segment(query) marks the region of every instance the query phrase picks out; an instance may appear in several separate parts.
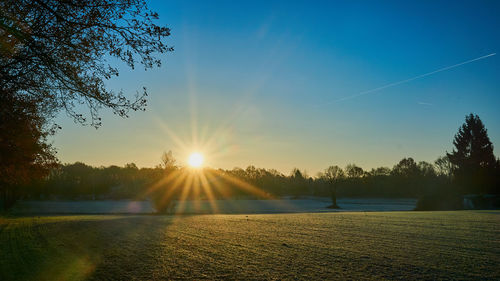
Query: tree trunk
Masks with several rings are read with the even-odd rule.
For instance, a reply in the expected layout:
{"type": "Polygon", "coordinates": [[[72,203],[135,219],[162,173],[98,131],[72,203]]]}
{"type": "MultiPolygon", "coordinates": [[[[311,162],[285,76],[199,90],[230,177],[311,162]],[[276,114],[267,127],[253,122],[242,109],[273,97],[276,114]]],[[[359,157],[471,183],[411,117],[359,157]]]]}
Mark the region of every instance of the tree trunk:
{"type": "Polygon", "coordinates": [[[331,183],[330,186],[330,194],[332,202],[332,205],[327,208],[335,209],[339,209],[340,208],[337,204],[337,193],[336,195],[337,188],[336,183],[331,183]]]}

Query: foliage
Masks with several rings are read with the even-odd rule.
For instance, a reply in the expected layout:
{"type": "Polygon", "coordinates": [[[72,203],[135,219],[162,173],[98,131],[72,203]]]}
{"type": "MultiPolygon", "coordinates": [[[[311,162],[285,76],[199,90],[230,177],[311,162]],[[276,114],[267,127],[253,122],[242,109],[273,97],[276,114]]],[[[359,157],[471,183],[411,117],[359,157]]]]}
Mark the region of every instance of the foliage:
{"type": "MultiPolygon", "coordinates": [[[[1,105],[0,142],[0,204],[8,208],[16,198],[34,188],[32,181],[44,177],[56,163],[55,151],[46,138],[55,132],[56,126],[49,125],[57,112],[63,110],[77,122],[99,127],[102,121],[97,112],[103,107],[112,109],[115,114],[125,118],[130,110],[143,110],[146,105],[146,89],[134,99],[129,99],[121,92],[114,92],[105,87],[105,81],[119,74],[118,69],[112,61],[121,61],[133,69],[139,63],[146,69],[161,65],[155,54],[173,51],[163,41],[170,33],[169,28],[154,24],[159,15],[148,8],[144,0],[128,0],[112,1],[106,0],[86,1],[70,0],[66,1],[52,0],[6,0],[0,2],[0,101],[1,105]],[[89,110],[90,119],[76,110],[85,104],[89,110]]],[[[61,193],[81,193],[80,179],[85,175],[77,175],[76,190],[61,193]]]]}
{"type": "Polygon", "coordinates": [[[453,164],[450,155],[439,157],[434,164],[423,161],[417,162],[411,157],[404,158],[391,169],[387,167],[375,168],[368,172],[353,164],[347,165],[345,171],[338,166],[330,166],[314,178],[296,168],[287,176],[273,169],[266,169],[249,166],[245,169],[237,168],[229,170],[204,168],[195,172],[187,168],[177,166],[173,155],[171,151],[162,154],[162,164],[154,168],[138,168],[133,162],[122,167],[113,166],[107,167],[93,167],[80,163],[62,165],[51,172],[47,180],[34,187],[28,195],[33,198],[106,199],[140,199],[151,198],[160,212],[168,212],[179,197],[196,200],[231,198],[267,198],[287,196],[294,198],[305,196],[315,196],[330,197],[332,201],[332,208],[338,208],[336,201],[338,197],[420,198],[419,209],[449,209],[461,208],[460,193],[452,178],[458,164],[453,164]],[[210,192],[202,192],[208,186],[210,192]]]}
{"type": "Polygon", "coordinates": [[[348,164],[345,168],[345,172],[348,178],[358,178],[363,176],[364,174],[364,172],[362,168],[354,164],[348,164]]]}
{"type": "Polygon", "coordinates": [[[64,110],[77,121],[81,123],[88,123],[86,116],[76,111],[79,104],[89,107],[90,124],[97,127],[102,123],[97,111],[102,107],[110,108],[115,113],[121,116],[127,116],[129,110],[142,110],[146,105],[146,90],[130,101],[122,92],[114,92],[106,88],[105,81],[119,74],[118,68],[110,62],[120,60],[133,69],[139,62],[146,69],[161,65],[160,59],[153,54],[169,52],[173,49],[165,44],[164,38],[170,35],[170,29],[153,23],[158,19],[158,14],[150,10],[144,0],[124,0],[116,1],[104,0],[86,1],[70,0],[66,1],[50,0],[8,0],[0,2],[0,89],[8,90],[38,103],[50,104],[53,110],[64,110]]]}
{"type": "Polygon", "coordinates": [[[500,167],[493,153],[493,146],[488,136],[487,131],[479,116],[471,114],[465,117],[465,122],[459,129],[453,140],[454,150],[450,153],[446,153],[449,160],[452,165],[454,178],[460,187],[463,193],[494,193],[500,191],[498,186],[500,174],[500,167]]]}
{"type": "Polygon", "coordinates": [[[443,189],[443,185],[441,188],[433,190],[427,193],[420,197],[417,203],[415,210],[420,211],[425,211],[432,210],[436,211],[441,210],[459,210],[463,209],[463,200],[462,196],[450,187],[445,185],[443,189]]]}
{"type": "Polygon", "coordinates": [[[450,161],[450,160],[447,154],[443,156],[439,157],[435,160],[434,164],[436,168],[436,173],[441,176],[451,179],[453,171],[453,165],[450,161]]]}
{"type": "Polygon", "coordinates": [[[390,175],[391,171],[391,169],[387,167],[380,167],[376,168],[372,168],[372,169],[369,173],[368,171],[368,175],[373,176],[386,176],[390,175]]]}
{"type": "Polygon", "coordinates": [[[11,206],[24,193],[21,187],[34,184],[34,181],[41,179],[48,174],[49,170],[57,165],[54,148],[47,141],[47,137],[54,133],[55,128],[50,127],[46,128],[45,116],[42,115],[38,105],[22,97],[18,97],[9,92],[1,92],[0,107],[0,207],[7,208],[11,206]]]}
{"type": "MultiPolygon", "coordinates": [[[[417,165],[414,161],[406,159],[402,163],[412,163],[412,169],[416,169],[412,177],[408,178],[406,173],[395,173],[385,167],[373,169],[378,172],[363,173],[364,177],[346,177],[344,170],[337,166],[331,166],[314,178],[295,168],[289,176],[272,169],[266,169],[250,166],[245,169],[237,168],[227,170],[206,168],[201,172],[206,175],[206,181],[211,187],[214,198],[262,198],[248,190],[240,188],[237,183],[246,183],[274,197],[290,196],[296,198],[303,196],[314,196],[331,197],[334,206],[337,197],[373,197],[388,198],[403,197],[416,198],[450,184],[446,178],[436,174],[432,165],[421,162],[417,165]]],[[[141,199],[150,197],[160,203],[165,193],[169,193],[169,200],[176,200],[179,195],[170,191],[174,189],[181,190],[189,185],[199,189],[197,181],[176,181],[193,172],[186,168],[171,165],[166,168],[162,165],[155,168],[138,168],[132,163],[125,166],[93,167],[80,163],[63,165],[53,170],[47,180],[34,188],[29,195],[33,198],[90,199],[141,199]]],[[[191,192],[186,199],[208,199],[204,193],[195,194],[191,192]]],[[[156,205],[165,210],[169,208],[169,201],[156,205]]],[[[172,156],[167,162],[176,163],[172,156]]],[[[394,167],[403,166],[398,164],[394,167]]]]}
{"type": "Polygon", "coordinates": [[[393,175],[404,178],[413,178],[419,175],[419,168],[413,158],[409,157],[410,158],[405,158],[403,159],[397,164],[393,167],[392,172],[393,175]]]}

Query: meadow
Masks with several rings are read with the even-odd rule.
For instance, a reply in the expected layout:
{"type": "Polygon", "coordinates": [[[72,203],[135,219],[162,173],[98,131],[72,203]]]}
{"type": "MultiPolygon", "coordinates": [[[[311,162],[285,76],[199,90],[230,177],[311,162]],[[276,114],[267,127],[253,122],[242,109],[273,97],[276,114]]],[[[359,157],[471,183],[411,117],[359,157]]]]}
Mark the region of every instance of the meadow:
{"type": "Polygon", "coordinates": [[[238,279],[250,280],[295,279],[313,280],[336,279],[374,280],[387,279],[490,279],[500,279],[500,211],[451,211],[447,212],[359,212],[327,213],[168,216],[138,215],[113,215],[0,217],[0,280],[123,280],[238,279]]]}

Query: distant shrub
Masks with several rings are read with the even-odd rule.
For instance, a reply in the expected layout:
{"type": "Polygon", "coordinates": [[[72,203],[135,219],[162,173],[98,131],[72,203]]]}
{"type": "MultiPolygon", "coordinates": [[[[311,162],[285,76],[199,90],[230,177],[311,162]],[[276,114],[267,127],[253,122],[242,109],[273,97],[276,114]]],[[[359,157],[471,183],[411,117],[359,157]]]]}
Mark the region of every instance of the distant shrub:
{"type": "Polygon", "coordinates": [[[433,192],[435,193],[430,193],[423,196],[418,199],[415,210],[420,211],[427,211],[448,210],[458,210],[463,209],[463,198],[459,194],[453,193],[437,192],[433,192]]]}

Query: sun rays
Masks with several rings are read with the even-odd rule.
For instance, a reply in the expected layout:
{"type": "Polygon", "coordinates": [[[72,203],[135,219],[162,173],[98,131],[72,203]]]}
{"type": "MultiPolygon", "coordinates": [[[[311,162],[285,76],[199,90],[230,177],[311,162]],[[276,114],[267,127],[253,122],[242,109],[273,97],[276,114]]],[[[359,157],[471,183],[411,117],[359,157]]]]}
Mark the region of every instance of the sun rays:
{"type": "MultiPolygon", "coordinates": [[[[181,161],[180,166],[171,167],[162,171],[164,173],[163,177],[149,188],[146,195],[152,198],[157,210],[161,212],[175,214],[180,214],[188,212],[186,201],[192,201],[189,205],[195,208],[194,212],[200,212],[201,201],[207,201],[210,209],[205,211],[211,213],[218,213],[219,209],[217,205],[217,200],[233,198],[234,194],[241,194],[242,197],[249,197],[262,199],[271,197],[268,193],[230,173],[220,170],[213,169],[208,166],[209,161],[226,153],[225,149],[225,145],[218,140],[215,135],[198,134],[197,137],[190,140],[184,140],[173,132],[166,124],[162,123],[162,129],[170,138],[175,144],[176,151],[180,152],[181,158],[188,159],[185,163],[181,161]]],[[[224,129],[221,127],[215,131],[221,135],[224,129]]]]}
{"type": "Polygon", "coordinates": [[[173,149],[180,159],[186,159],[186,161],[181,161],[179,166],[165,169],[163,178],[148,189],[147,195],[151,197],[160,212],[175,213],[186,213],[186,201],[192,201],[194,207],[199,208],[201,201],[208,201],[212,213],[218,213],[217,200],[231,198],[235,194],[244,194],[249,197],[258,198],[270,198],[270,195],[255,186],[228,173],[210,168],[210,163],[231,152],[233,146],[230,142],[232,130],[230,125],[234,118],[230,118],[220,126],[210,129],[207,125],[197,122],[196,99],[191,94],[191,120],[189,130],[174,130],[159,118],[156,119],[159,129],[174,145],[173,149]]]}
{"type": "Polygon", "coordinates": [[[147,195],[154,199],[155,203],[161,210],[172,213],[184,213],[187,201],[192,199],[194,207],[199,206],[200,201],[208,201],[212,213],[218,212],[217,200],[232,198],[236,195],[240,197],[265,198],[271,198],[270,194],[237,176],[226,171],[213,169],[209,166],[217,165],[220,159],[229,155],[233,156],[238,146],[232,142],[234,137],[233,132],[238,129],[236,124],[241,116],[247,111],[251,99],[262,85],[270,76],[269,70],[250,88],[246,88],[234,104],[229,107],[225,107],[224,118],[218,121],[216,126],[210,126],[210,119],[203,118],[204,114],[199,111],[198,104],[204,102],[198,98],[199,91],[194,70],[190,68],[188,63],[186,68],[188,80],[187,87],[188,106],[184,112],[190,115],[182,116],[184,121],[184,127],[177,127],[175,122],[168,123],[157,114],[154,118],[159,128],[157,141],[165,143],[166,138],[173,146],[169,146],[181,161],[178,166],[165,170],[163,178],[148,188],[147,195]]]}
{"type": "Polygon", "coordinates": [[[270,194],[249,183],[242,180],[226,172],[209,168],[192,169],[192,168],[183,167],[169,171],[165,171],[165,176],[159,181],[153,185],[148,189],[147,194],[153,198],[155,205],[159,211],[166,213],[181,214],[186,212],[186,201],[192,201],[196,212],[200,212],[200,201],[208,201],[210,208],[209,213],[218,213],[217,200],[232,198],[233,193],[240,193],[245,196],[262,199],[268,199],[273,197],[270,194]]]}
{"type": "MultiPolygon", "coordinates": [[[[223,199],[234,199],[234,196],[263,199],[271,198],[270,194],[230,173],[226,171],[210,168],[211,162],[232,152],[230,140],[231,128],[229,123],[210,130],[205,126],[202,131],[198,131],[198,122],[192,121],[190,130],[186,131],[191,136],[187,137],[175,131],[158,118],[157,122],[161,131],[174,145],[173,149],[181,160],[178,166],[162,169],[164,174],[161,179],[148,188],[146,196],[152,198],[157,210],[164,213],[179,214],[190,212],[189,207],[195,207],[195,212],[199,213],[201,207],[203,201],[208,202],[209,209],[200,212],[219,213],[217,201],[223,199]],[[187,204],[187,200],[192,203],[187,204]]],[[[195,110],[190,118],[196,119],[195,110]]]]}

